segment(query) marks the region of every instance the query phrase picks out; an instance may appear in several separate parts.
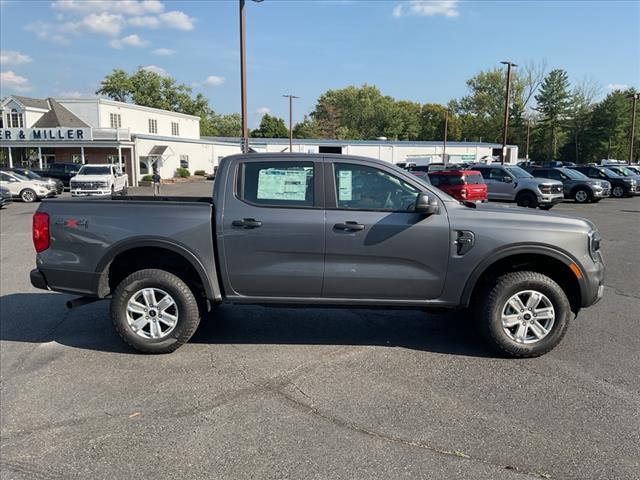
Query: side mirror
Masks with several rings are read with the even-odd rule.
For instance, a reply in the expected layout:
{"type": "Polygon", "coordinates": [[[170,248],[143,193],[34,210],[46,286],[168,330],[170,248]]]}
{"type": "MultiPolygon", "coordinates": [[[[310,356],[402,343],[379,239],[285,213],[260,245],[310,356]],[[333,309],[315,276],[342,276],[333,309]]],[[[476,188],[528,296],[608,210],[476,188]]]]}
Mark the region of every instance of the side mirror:
{"type": "Polygon", "coordinates": [[[508,183],[512,183],[513,181],[512,177],[508,176],[504,176],[503,178],[503,182],[508,183]]]}
{"type": "Polygon", "coordinates": [[[415,206],[415,212],[430,215],[439,213],[439,207],[438,203],[436,199],[431,199],[428,193],[419,193],[417,196],[415,206]]]}

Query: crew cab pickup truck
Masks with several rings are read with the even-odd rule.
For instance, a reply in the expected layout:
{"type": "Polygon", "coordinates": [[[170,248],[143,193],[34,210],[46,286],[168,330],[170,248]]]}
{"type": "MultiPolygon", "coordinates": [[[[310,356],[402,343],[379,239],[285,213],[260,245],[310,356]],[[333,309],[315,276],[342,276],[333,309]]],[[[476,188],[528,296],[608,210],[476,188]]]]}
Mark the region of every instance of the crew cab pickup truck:
{"type": "Polygon", "coordinates": [[[99,196],[110,195],[117,193],[126,194],[128,186],[128,178],[114,165],[95,164],[95,165],[86,164],[82,166],[78,173],[70,179],[70,191],[73,196],[90,196],[95,195],[99,196]]]}
{"type": "Polygon", "coordinates": [[[132,347],[146,353],[169,353],[190,339],[204,314],[219,303],[275,305],[407,308],[430,310],[451,309],[475,322],[491,346],[508,356],[529,357],[544,354],[560,342],[574,313],[597,302],[603,295],[604,268],[598,231],[589,221],[509,206],[492,206],[458,201],[390,163],[359,157],[324,154],[238,154],[223,158],[217,173],[211,198],[165,197],[114,197],[110,200],[84,199],[44,201],[33,217],[33,238],[37,256],[30,282],[38,288],[81,294],[70,306],[108,297],[111,301],[111,318],[119,335],[132,347]]]}

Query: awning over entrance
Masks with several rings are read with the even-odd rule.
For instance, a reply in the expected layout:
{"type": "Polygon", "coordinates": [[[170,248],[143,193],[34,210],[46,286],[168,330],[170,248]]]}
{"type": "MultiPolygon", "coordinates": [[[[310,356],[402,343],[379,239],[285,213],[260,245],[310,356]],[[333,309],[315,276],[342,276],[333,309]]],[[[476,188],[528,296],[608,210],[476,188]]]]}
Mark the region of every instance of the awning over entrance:
{"type": "Polygon", "coordinates": [[[169,147],[166,145],[154,145],[148,154],[148,156],[162,156],[167,149],[169,147]]]}

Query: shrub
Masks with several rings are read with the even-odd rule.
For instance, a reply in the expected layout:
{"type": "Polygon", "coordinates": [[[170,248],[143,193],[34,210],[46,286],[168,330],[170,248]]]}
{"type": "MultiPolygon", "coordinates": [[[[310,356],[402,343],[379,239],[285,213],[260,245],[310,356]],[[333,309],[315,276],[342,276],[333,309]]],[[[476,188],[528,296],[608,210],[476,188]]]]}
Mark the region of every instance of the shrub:
{"type": "Polygon", "coordinates": [[[152,181],[152,175],[144,175],[141,180],[141,181],[150,182],[152,181]]]}
{"type": "Polygon", "coordinates": [[[196,170],[194,173],[194,175],[199,176],[205,176],[206,174],[204,170],[196,170]]]}
{"type": "Polygon", "coordinates": [[[176,171],[176,175],[182,178],[186,178],[190,176],[190,173],[188,169],[184,168],[177,168],[176,171]]]}

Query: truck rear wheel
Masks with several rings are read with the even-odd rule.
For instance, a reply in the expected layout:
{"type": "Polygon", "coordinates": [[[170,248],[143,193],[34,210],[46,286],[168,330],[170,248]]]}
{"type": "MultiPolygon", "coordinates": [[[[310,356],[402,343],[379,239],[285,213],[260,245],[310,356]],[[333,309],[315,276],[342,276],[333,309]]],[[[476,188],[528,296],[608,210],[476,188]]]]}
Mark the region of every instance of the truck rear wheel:
{"type": "Polygon", "coordinates": [[[143,353],[168,353],[172,352],[188,341],[196,330],[200,321],[200,314],[198,304],[189,286],[181,279],[175,275],[166,271],[157,269],[145,269],[132,273],[119,284],[114,293],[111,304],[111,315],[116,331],[128,345],[143,353]]]}
{"type": "Polygon", "coordinates": [[[480,308],[480,328],[485,338],[491,347],[506,356],[523,358],[540,356],[552,350],[563,338],[568,327],[571,310],[567,296],[559,285],[550,278],[537,272],[524,271],[508,273],[497,278],[489,287],[480,308]]]}

